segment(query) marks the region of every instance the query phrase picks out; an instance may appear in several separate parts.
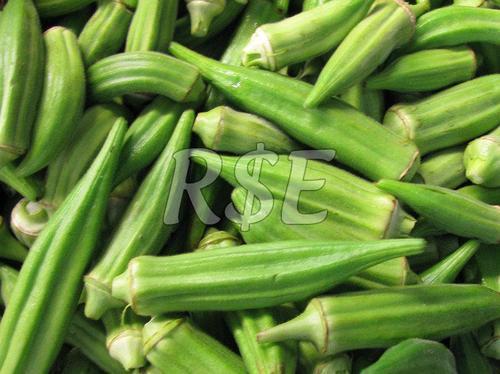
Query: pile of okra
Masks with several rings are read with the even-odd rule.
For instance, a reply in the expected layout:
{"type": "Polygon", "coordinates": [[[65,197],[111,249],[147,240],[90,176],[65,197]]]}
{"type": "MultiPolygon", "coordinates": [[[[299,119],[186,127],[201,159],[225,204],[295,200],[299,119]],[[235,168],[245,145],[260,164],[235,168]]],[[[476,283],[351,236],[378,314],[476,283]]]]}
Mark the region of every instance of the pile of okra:
{"type": "Polygon", "coordinates": [[[500,366],[500,0],[2,0],[0,10],[0,374],[91,373],[208,374],[497,374],[500,366]]]}

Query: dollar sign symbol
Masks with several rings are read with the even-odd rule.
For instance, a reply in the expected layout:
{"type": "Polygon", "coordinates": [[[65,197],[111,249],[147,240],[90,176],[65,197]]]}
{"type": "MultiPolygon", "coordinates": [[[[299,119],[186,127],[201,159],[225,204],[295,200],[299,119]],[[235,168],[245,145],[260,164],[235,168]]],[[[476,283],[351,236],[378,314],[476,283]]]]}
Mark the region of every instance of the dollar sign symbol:
{"type": "Polygon", "coordinates": [[[273,208],[273,198],[272,194],[266,186],[260,182],[260,175],[264,160],[271,165],[275,165],[278,160],[277,154],[266,150],[263,143],[258,143],[256,151],[250,152],[239,158],[235,165],[235,177],[238,182],[247,192],[244,205],[241,213],[236,210],[233,204],[229,204],[225,209],[226,217],[232,221],[240,224],[240,231],[248,231],[251,225],[262,220],[270,214],[273,208]],[[249,171],[249,164],[253,161],[252,172],[249,171]],[[254,204],[258,203],[258,209],[254,212],[254,204]]]}

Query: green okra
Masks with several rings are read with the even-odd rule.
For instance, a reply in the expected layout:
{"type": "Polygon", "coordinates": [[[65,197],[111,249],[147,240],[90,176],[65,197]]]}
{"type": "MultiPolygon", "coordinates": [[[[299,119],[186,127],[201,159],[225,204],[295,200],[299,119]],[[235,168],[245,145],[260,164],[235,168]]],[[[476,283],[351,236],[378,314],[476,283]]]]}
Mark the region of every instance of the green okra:
{"type": "Polygon", "coordinates": [[[304,0],[303,3],[302,7],[302,11],[307,11],[315,8],[331,1],[333,0],[304,0]]]}
{"type": "Polygon", "coordinates": [[[181,374],[196,374],[202,367],[203,372],[209,374],[216,374],[225,373],[229,374],[238,373],[242,374],[246,373],[244,365],[241,358],[217,341],[197,328],[186,318],[172,316],[170,317],[156,316],[144,326],[143,340],[145,353],[148,361],[152,364],[154,369],[148,373],[181,374]]]}
{"type": "Polygon", "coordinates": [[[409,50],[418,50],[461,45],[472,42],[483,42],[495,44],[500,44],[500,15],[498,11],[494,9],[481,8],[452,5],[433,10],[419,17],[416,27],[414,38],[408,47],[409,50]]]}
{"type": "Polygon", "coordinates": [[[172,41],[177,16],[178,0],[140,0],[133,16],[128,33],[125,47],[125,51],[129,52],[140,51],[152,51],[167,52],[169,43],[172,41]]]}
{"type": "Polygon", "coordinates": [[[500,243],[500,209],[455,191],[441,187],[383,180],[376,184],[382,190],[395,196],[407,204],[420,215],[424,217],[434,226],[445,231],[462,237],[477,238],[484,242],[493,244],[500,243]]]}
{"type": "MultiPolygon", "coordinates": [[[[427,244],[425,251],[420,255],[413,256],[408,259],[408,262],[411,267],[419,270],[423,268],[428,267],[435,263],[439,261],[440,257],[440,252],[437,245],[441,245],[439,238],[433,236],[425,237],[427,244]]],[[[412,236],[419,237],[417,236],[412,233],[412,236]]],[[[458,246],[454,248],[455,250],[458,246]]],[[[452,236],[453,238],[457,237],[452,236]]]]}
{"type": "Polygon", "coordinates": [[[42,194],[42,187],[37,179],[31,176],[26,177],[22,177],[16,174],[14,165],[10,163],[0,168],[0,182],[6,185],[19,193],[29,200],[33,201],[42,194]]]}
{"type": "Polygon", "coordinates": [[[0,264],[0,304],[6,306],[9,302],[11,297],[18,277],[18,271],[8,266],[0,264]]]}
{"type": "MultiPolygon", "coordinates": [[[[108,200],[108,204],[106,214],[106,222],[107,228],[114,228],[119,222],[121,218],[125,212],[137,189],[137,181],[135,177],[130,177],[119,184],[113,189],[108,200]]],[[[122,152],[123,155],[123,149],[122,152]]]]}
{"type": "Polygon", "coordinates": [[[375,121],[363,115],[350,106],[334,98],[319,109],[303,109],[303,98],[310,90],[310,84],[270,72],[241,67],[226,65],[197,54],[173,42],[170,49],[174,55],[196,65],[200,70],[201,74],[228,99],[243,109],[270,120],[295,139],[316,149],[335,149],[337,160],[373,179],[379,179],[384,176],[396,179],[411,178],[419,165],[419,152],[411,142],[406,142],[391,132],[386,130],[375,121]]]}
{"type": "Polygon", "coordinates": [[[57,21],[58,26],[64,27],[64,28],[68,29],[78,36],[81,32],[88,21],[94,12],[94,7],[91,5],[82,9],[64,16],[57,21]]]}
{"type": "Polygon", "coordinates": [[[28,253],[27,249],[19,242],[14,238],[8,229],[4,219],[0,215],[0,258],[21,262],[25,259],[28,253]]]}
{"type": "Polygon", "coordinates": [[[79,35],[78,40],[84,61],[86,66],[90,66],[102,59],[118,52],[125,43],[127,35],[132,18],[132,12],[125,6],[123,2],[115,0],[100,0],[96,10],[79,35]]]}
{"type": "Polygon", "coordinates": [[[356,25],[340,44],[330,58],[320,74],[313,88],[307,96],[304,105],[308,108],[316,107],[330,97],[341,93],[350,87],[362,81],[384,62],[392,51],[408,42],[413,35],[415,28],[415,17],[414,10],[403,0],[383,0],[375,3],[368,16],[356,25]]]}
{"type": "Polygon", "coordinates": [[[500,317],[500,298],[498,293],[481,285],[444,285],[395,287],[316,298],[310,301],[304,312],[297,317],[283,324],[257,334],[257,340],[264,343],[288,340],[297,340],[312,341],[320,353],[332,354],[355,349],[389,347],[406,339],[413,338],[440,340],[446,337],[467,332],[500,317]]]}
{"type": "Polygon", "coordinates": [[[482,67],[487,74],[493,74],[500,73],[500,46],[489,43],[480,43],[476,47],[477,50],[482,59],[482,67]]]}
{"type": "Polygon", "coordinates": [[[486,357],[482,355],[472,334],[468,333],[463,335],[453,336],[451,340],[451,349],[455,354],[457,370],[459,374],[476,374],[474,373],[490,374],[494,374],[493,368],[486,357]]]}
{"type": "Polygon", "coordinates": [[[499,123],[500,113],[500,106],[498,102],[500,98],[500,74],[493,74],[474,79],[460,84],[414,103],[406,104],[396,104],[387,111],[384,120],[384,125],[406,139],[414,141],[423,155],[433,151],[464,143],[477,137],[497,127],[499,123]]]}
{"type": "Polygon", "coordinates": [[[384,113],[384,98],[383,91],[370,89],[367,88],[361,84],[356,84],[339,95],[339,98],[378,122],[382,121],[384,113]]]}
{"type": "Polygon", "coordinates": [[[191,33],[193,36],[202,37],[207,35],[211,23],[214,18],[223,12],[226,5],[226,0],[185,0],[187,9],[190,15],[191,33]]]}
{"type": "Polygon", "coordinates": [[[444,345],[434,341],[414,338],[405,340],[387,349],[379,359],[373,364],[362,370],[360,374],[399,374],[403,372],[407,374],[434,373],[453,374],[457,374],[454,354],[444,345]]]}
{"type": "Polygon", "coordinates": [[[127,269],[127,265],[132,258],[142,255],[155,254],[159,252],[177,226],[164,224],[164,216],[165,216],[170,193],[180,186],[177,184],[183,182],[174,180],[175,167],[179,167],[174,157],[175,153],[189,147],[192,124],[194,120],[194,111],[188,110],[182,115],[171,138],[149,173],[142,183],[115,230],[109,243],[103,251],[102,256],[94,267],[85,277],[85,313],[88,318],[99,319],[108,309],[120,307],[123,303],[111,295],[111,288],[113,279],[127,269]]]}
{"type": "Polygon", "coordinates": [[[480,246],[480,242],[476,240],[470,240],[464,244],[454,252],[420,274],[420,278],[424,284],[453,283],[460,272],[467,263],[474,255],[480,246]]]}
{"type": "Polygon", "coordinates": [[[457,191],[463,194],[471,197],[481,201],[487,204],[496,205],[500,205],[500,188],[487,188],[480,186],[474,185],[470,185],[461,188],[457,191]]]}
{"type": "Polygon", "coordinates": [[[477,67],[477,59],[475,53],[472,49],[465,47],[458,47],[446,49],[433,49],[415,52],[401,57],[397,59],[380,72],[375,74],[368,78],[366,84],[368,88],[375,89],[391,90],[401,92],[421,92],[432,91],[471,79],[475,76],[477,67]]]}
{"type": "Polygon", "coordinates": [[[237,111],[227,106],[219,106],[207,112],[198,113],[192,130],[200,137],[204,145],[210,149],[217,151],[229,152],[236,154],[244,154],[255,150],[258,143],[263,143],[267,150],[282,154],[289,153],[294,150],[298,150],[300,146],[272,123],[258,116],[251,114],[237,111]]]}
{"type": "Polygon", "coordinates": [[[0,22],[0,167],[17,158],[26,152],[30,142],[30,136],[36,112],[35,108],[40,98],[43,82],[44,56],[44,48],[40,22],[35,8],[31,0],[9,0],[2,10],[2,22],[0,22]]]}
{"type": "Polygon", "coordinates": [[[17,173],[22,176],[29,176],[47,166],[69,142],[74,132],[74,127],[82,114],[85,98],[85,72],[76,37],[71,31],[61,27],[54,27],[44,32],[44,38],[46,50],[46,62],[44,76],[44,84],[36,119],[34,125],[32,142],[26,155],[17,169],[17,173]]]}
{"type": "Polygon", "coordinates": [[[41,17],[47,18],[64,15],[78,11],[95,2],[97,0],[34,0],[37,10],[41,17]]]}
{"type": "Polygon", "coordinates": [[[474,183],[493,188],[500,187],[500,127],[498,127],[488,134],[474,140],[467,145],[463,159],[467,178],[474,183]]]}
{"type": "Polygon", "coordinates": [[[465,175],[465,169],[463,160],[465,147],[461,145],[434,152],[423,158],[419,169],[416,176],[420,176],[425,184],[439,186],[454,189],[468,181],[465,175]]]}
{"type": "Polygon", "coordinates": [[[43,230],[54,212],[54,208],[50,205],[46,204],[42,201],[30,201],[24,198],[23,198],[15,206],[11,213],[11,219],[10,223],[12,230],[19,241],[28,247],[31,247],[43,230]]]}
{"type": "Polygon", "coordinates": [[[205,86],[201,78],[200,73],[196,67],[177,59],[158,52],[144,51],[140,52],[128,52],[118,54],[102,59],[87,69],[89,93],[91,100],[98,102],[110,101],[115,98],[127,94],[139,92],[158,94],[179,102],[196,102],[204,95],[205,86]]]}
{"type": "Polygon", "coordinates": [[[120,149],[125,134],[126,126],[124,120],[115,125],[101,151],[90,168],[52,218],[32,247],[21,270],[11,299],[0,324],[0,341],[16,341],[15,345],[0,344],[0,371],[11,373],[20,372],[45,372],[49,370],[62,344],[66,330],[77,305],[81,288],[81,279],[85,269],[90,261],[101,227],[108,195],[111,189],[113,175],[118,162],[120,149]]]}
{"type": "Polygon", "coordinates": [[[237,310],[275,306],[288,302],[301,300],[329,289],[362,270],[393,258],[422,252],[425,246],[425,241],[417,239],[395,239],[391,240],[364,242],[335,242],[287,241],[222,248],[199,252],[163,257],[142,256],[132,259],[126,271],[113,280],[113,296],[128,302],[138,315],[154,315],[168,311],[227,310],[237,310]],[[178,283],[182,278],[182,286],[178,283]]]}
{"type": "Polygon", "coordinates": [[[61,374],[98,374],[103,372],[77,348],[73,348],[64,358],[65,363],[62,369],[61,374]]]}
{"type": "Polygon", "coordinates": [[[126,135],[120,161],[120,165],[115,177],[115,183],[121,182],[148,166],[154,161],[165,147],[168,142],[181,115],[185,108],[182,104],[176,103],[162,96],[159,96],[143,109],[136,119],[131,125],[126,135]]]}
{"type": "Polygon", "coordinates": [[[290,6],[290,0],[274,0],[275,5],[278,10],[282,13],[285,14],[287,14],[289,6],[290,6]]]}
{"type": "Polygon", "coordinates": [[[278,71],[284,67],[313,58],[328,52],[338,46],[349,33],[365,16],[373,3],[373,0],[336,0],[317,7],[311,11],[302,12],[278,22],[266,24],[257,28],[243,51],[242,60],[244,66],[261,68],[274,71],[278,71]]]}
{"type": "Polygon", "coordinates": [[[352,369],[352,359],[349,355],[345,354],[338,354],[323,360],[317,363],[314,368],[312,374],[350,374],[352,369]]]}

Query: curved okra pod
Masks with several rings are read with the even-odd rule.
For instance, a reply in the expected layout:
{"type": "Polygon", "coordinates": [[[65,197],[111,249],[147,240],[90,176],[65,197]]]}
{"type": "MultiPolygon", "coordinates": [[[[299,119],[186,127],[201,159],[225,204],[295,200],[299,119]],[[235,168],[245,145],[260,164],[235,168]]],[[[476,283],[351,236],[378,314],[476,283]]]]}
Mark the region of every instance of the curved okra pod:
{"type": "Polygon", "coordinates": [[[419,338],[437,340],[472,330],[500,317],[500,298],[497,292],[478,285],[447,285],[393,287],[376,290],[344,294],[337,296],[322,297],[311,300],[303,313],[297,317],[283,324],[257,334],[257,340],[264,343],[288,340],[300,340],[311,341],[322,354],[332,354],[355,349],[388,347],[410,338],[419,338]]]}
{"type": "Polygon", "coordinates": [[[384,120],[384,125],[406,139],[414,141],[422,154],[460,144],[477,137],[497,127],[499,123],[500,113],[500,106],[498,102],[500,98],[500,74],[493,74],[474,79],[463,83],[411,104],[396,104],[387,111],[384,120]]]}
{"type": "Polygon", "coordinates": [[[330,97],[339,94],[350,87],[362,81],[372,73],[380,65],[384,62],[392,51],[408,42],[413,35],[415,27],[415,15],[413,9],[403,0],[384,0],[376,3],[366,18],[357,24],[345,38],[330,58],[320,74],[312,90],[307,96],[304,105],[308,108],[316,107],[330,97]]]}
{"type": "Polygon", "coordinates": [[[302,62],[328,52],[338,46],[346,36],[365,16],[373,3],[373,0],[336,0],[320,6],[310,11],[303,12],[278,22],[266,24],[257,28],[243,51],[242,61],[244,66],[264,68],[268,70],[277,71],[289,65],[302,62]]]}
{"type": "Polygon", "coordinates": [[[425,184],[438,186],[453,189],[463,184],[467,181],[463,159],[465,146],[460,145],[432,153],[423,158],[419,169],[417,172],[417,177],[421,177],[425,184]]]}
{"type": "Polygon", "coordinates": [[[191,31],[192,36],[202,37],[207,35],[211,23],[214,18],[223,12],[226,5],[226,0],[185,0],[187,9],[190,15],[191,31]]]}
{"type": "Polygon", "coordinates": [[[498,11],[494,9],[480,8],[465,6],[458,6],[454,5],[436,9],[421,16],[418,20],[414,37],[408,48],[410,50],[418,50],[460,45],[472,42],[483,42],[495,44],[500,44],[500,15],[498,11]]]}
{"type": "Polygon", "coordinates": [[[143,334],[144,348],[147,359],[152,365],[154,369],[149,373],[178,374],[193,374],[198,373],[201,367],[206,374],[218,374],[222,373],[233,374],[242,374],[246,373],[242,360],[230,350],[220,343],[194,326],[188,318],[176,317],[167,317],[157,316],[145,325],[143,334]]]}
{"type": "Polygon", "coordinates": [[[22,176],[31,175],[48,165],[58,154],[68,142],[73,134],[75,125],[78,121],[82,113],[85,99],[85,74],[82,60],[76,37],[72,32],[61,27],[54,27],[45,32],[44,37],[46,49],[46,63],[44,77],[44,85],[36,119],[34,125],[33,139],[27,154],[17,169],[17,173],[22,176]]]}
{"type": "Polygon", "coordinates": [[[22,195],[29,200],[33,201],[42,194],[42,187],[37,179],[31,176],[27,177],[21,177],[16,174],[14,165],[9,163],[4,166],[0,168],[0,182],[5,184],[22,195]]]}
{"type": "Polygon", "coordinates": [[[398,374],[402,372],[413,373],[432,373],[453,374],[457,374],[454,354],[444,345],[434,341],[414,338],[405,340],[387,349],[379,359],[373,364],[361,371],[360,374],[398,374]]]}
{"type": "Polygon", "coordinates": [[[28,253],[27,249],[12,236],[7,227],[2,217],[0,215],[0,258],[21,262],[25,259],[28,253]]]}
{"type": "Polygon", "coordinates": [[[121,1],[113,0],[101,0],[94,14],[89,20],[79,35],[78,40],[84,61],[87,67],[106,57],[114,54],[120,50],[124,44],[126,39],[132,17],[132,13],[121,1]]]}
{"type": "Polygon", "coordinates": [[[19,274],[19,278],[11,299],[0,324],[0,341],[16,341],[15,345],[0,344],[0,372],[45,372],[49,370],[63,342],[65,331],[76,308],[80,294],[82,276],[91,258],[103,220],[107,198],[111,188],[113,175],[117,165],[121,146],[126,128],[124,120],[115,125],[101,151],[90,168],[52,218],[32,247],[19,274]]]}
{"type": "Polygon", "coordinates": [[[303,109],[303,97],[312,89],[309,84],[271,72],[241,67],[226,65],[202,56],[173,42],[169,50],[176,56],[197,66],[204,77],[228,99],[243,109],[270,120],[295,139],[316,149],[334,149],[338,160],[367,176],[376,180],[384,176],[396,179],[411,178],[419,165],[419,153],[415,146],[389,131],[385,131],[378,123],[339,100],[333,99],[320,108],[314,109],[303,109]]]}
{"type": "Polygon", "coordinates": [[[31,0],[10,0],[2,10],[2,22],[0,22],[0,167],[17,158],[26,152],[30,142],[30,136],[36,112],[35,108],[39,100],[43,85],[44,49],[40,23],[36,10],[31,0]]]}
{"type": "Polygon", "coordinates": [[[447,49],[435,49],[420,51],[400,57],[380,72],[373,75],[367,79],[366,86],[372,89],[379,89],[396,91],[401,92],[422,92],[435,90],[472,79],[475,76],[477,67],[477,59],[475,53],[472,49],[465,47],[458,47],[447,49]]]}
{"type": "Polygon", "coordinates": [[[89,94],[92,100],[97,102],[110,101],[115,98],[124,95],[138,92],[159,94],[179,102],[197,102],[204,93],[205,87],[197,68],[182,61],[158,52],[144,51],[140,52],[129,52],[117,54],[103,59],[88,68],[88,76],[89,94]]]}
{"type": "Polygon", "coordinates": [[[467,178],[474,183],[488,187],[500,187],[500,127],[497,127],[495,130],[488,134],[474,140],[467,145],[464,155],[464,161],[467,178]]]}
{"type": "Polygon", "coordinates": [[[288,302],[301,300],[329,289],[362,270],[393,258],[421,253],[425,246],[425,241],[417,239],[394,239],[390,240],[363,242],[333,242],[287,241],[214,249],[206,251],[163,257],[141,256],[130,261],[127,271],[115,278],[113,282],[113,296],[124,300],[131,305],[134,311],[140,315],[154,315],[168,311],[227,310],[237,310],[275,306],[288,302]],[[204,279],[200,283],[200,274],[205,274],[204,279]],[[178,283],[182,278],[182,286],[178,283]]]}
{"type": "Polygon", "coordinates": [[[457,373],[472,374],[477,373],[494,374],[494,369],[487,359],[481,352],[472,334],[468,333],[463,335],[453,336],[451,339],[450,347],[456,358],[457,373]]]}
{"type": "Polygon", "coordinates": [[[500,188],[487,188],[475,185],[471,185],[460,188],[457,192],[461,193],[483,202],[487,204],[496,205],[500,205],[500,188]]]}
{"type": "Polygon", "coordinates": [[[41,201],[32,202],[26,199],[21,199],[12,210],[10,223],[13,231],[17,239],[22,243],[28,247],[31,247],[44,228],[54,212],[54,207],[41,201]]]}
{"type": "Polygon", "coordinates": [[[437,228],[462,237],[477,238],[486,243],[496,244],[500,242],[500,209],[450,189],[434,186],[407,183],[388,180],[382,180],[376,184],[382,190],[395,196],[403,201],[437,228]]]}
{"type": "Polygon", "coordinates": [[[227,106],[220,106],[207,112],[198,113],[192,130],[199,135],[204,145],[210,149],[217,151],[230,152],[236,154],[244,154],[255,150],[258,143],[263,143],[266,149],[281,154],[289,153],[294,150],[298,150],[300,146],[272,123],[262,118],[252,114],[237,111],[227,106]]]}
{"type": "Polygon", "coordinates": [[[167,52],[169,43],[172,41],[177,16],[178,0],[140,0],[133,16],[128,33],[125,48],[125,52],[142,51],[152,51],[167,52]]]}
{"type": "Polygon", "coordinates": [[[375,90],[367,88],[361,84],[356,84],[339,95],[339,98],[373,119],[378,122],[382,121],[384,113],[384,96],[382,90],[375,90]]]}
{"type": "Polygon", "coordinates": [[[104,250],[102,256],[95,266],[85,277],[85,313],[88,318],[99,319],[106,310],[122,306],[122,302],[111,295],[111,288],[113,279],[127,269],[127,265],[132,258],[142,255],[155,254],[159,252],[175,228],[175,225],[168,225],[164,223],[164,218],[170,193],[175,190],[182,181],[174,180],[175,167],[179,167],[174,157],[177,152],[185,149],[189,146],[194,113],[193,111],[186,111],[182,116],[168,143],[151,170],[139,188],[117,227],[110,242],[104,250]]]}
{"type": "Polygon", "coordinates": [[[75,12],[80,10],[91,4],[97,0],[34,0],[38,12],[42,18],[49,18],[63,15],[75,12]]]}

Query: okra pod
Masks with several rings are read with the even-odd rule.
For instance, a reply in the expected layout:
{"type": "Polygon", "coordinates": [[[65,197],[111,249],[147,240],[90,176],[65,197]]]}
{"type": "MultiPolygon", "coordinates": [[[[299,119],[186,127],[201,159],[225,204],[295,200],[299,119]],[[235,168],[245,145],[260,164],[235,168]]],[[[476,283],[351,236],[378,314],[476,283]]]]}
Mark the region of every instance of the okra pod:
{"type": "Polygon", "coordinates": [[[432,373],[457,374],[454,354],[444,345],[434,341],[414,338],[405,340],[387,349],[379,359],[373,364],[362,370],[360,374],[396,374],[404,372],[409,373],[432,373]]]}
{"type": "Polygon", "coordinates": [[[361,84],[356,84],[339,95],[339,98],[373,119],[378,122],[382,121],[384,113],[384,98],[383,91],[370,89],[361,84]]]}
{"type": "Polygon", "coordinates": [[[18,275],[18,271],[8,266],[0,264],[0,303],[5,306],[9,303],[14,288],[17,281],[18,275]]]}
{"type": "Polygon", "coordinates": [[[42,18],[47,18],[64,15],[78,11],[82,9],[96,1],[97,0],[35,0],[35,4],[39,14],[42,18]]]}
{"type": "Polygon", "coordinates": [[[22,176],[29,176],[45,167],[56,158],[58,154],[70,140],[73,134],[75,125],[82,114],[85,98],[85,74],[82,59],[75,35],[70,31],[61,27],[54,27],[45,32],[44,37],[46,52],[46,63],[44,75],[44,85],[33,130],[33,139],[27,154],[17,169],[17,173],[22,176]]]}
{"type": "Polygon", "coordinates": [[[12,211],[10,225],[17,239],[27,247],[31,247],[45,227],[50,218],[54,212],[54,208],[50,205],[46,204],[42,201],[33,202],[26,199],[21,199],[16,205],[12,211]]]}
{"type": "Polygon", "coordinates": [[[376,184],[382,190],[395,196],[403,201],[437,228],[462,237],[477,238],[484,242],[493,244],[500,243],[500,209],[450,189],[434,186],[414,184],[387,180],[382,180],[376,184]]]}
{"type": "Polygon", "coordinates": [[[188,147],[190,140],[192,124],[194,120],[194,111],[186,111],[181,117],[171,138],[148,175],[139,188],[112,236],[111,240],[104,250],[102,256],[94,267],[85,277],[85,313],[88,318],[99,319],[106,310],[122,306],[122,302],[111,295],[111,288],[113,279],[127,269],[127,265],[132,258],[142,255],[155,254],[159,252],[175,229],[175,225],[168,225],[164,223],[164,218],[170,193],[175,190],[179,181],[173,180],[176,164],[174,157],[175,153],[188,147]]]}
{"type": "Polygon", "coordinates": [[[495,130],[488,134],[474,140],[467,145],[464,155],[464,161],[467,178],[474,183],[488,187],[500,187],[500,127],[497,127],[495,130]]]}
{"type": "Polygon", "coordinates": [[[125,52],[144,51],[152,51],[167,52],[169,43],[172,41],[177,16],[178,0],[140,0],[135,10],[127,36],[125,48],[125,52]]]}
{"type": "Polygon", "coordinates": [[[316,107],[330,97],[339,94],[355,84],[361,82],[373,72],[380,65],[384,62],[392,51],[408,42],[413,35],[415,28],[415,15],[413,10],[405,1],[397,0],[384,0],[375,3],[368,16],[356,25],[339,45],[321,72],[312,90],[307,96],[304,105],[308,108],[316,107]]]}
{"type": "Polygon", "coordinates": [[[487,204],[496,205],[500,205],[500,188],[487,188],[475,185],[466,186],[461,188],[457,191],[467,196],[474,198],[483,202],[487,204]]]}
{"type": "Polygon", "coordinates": [[[338,100],[333,99],[319,109],[303,109],[303,98],[310,90],[311,85],[275,73],[248,68],[225,65],[195,53],[173,42],[170,49],[173,54],[197,66],[204,77],[228,99],[243,109],[268,119],[298,141],[318,149],[335,149],[338,160],[367,176],[377,180],[384,176],[396,179],[411,178],[419,165],[419,153],[415,146],[409,142],[405,142],[396,135],[379,126],[377,122],[363,115],[350,106],[338,100]]]}
{"type": "Polygon", "coordinates": [[[96,10],[83,29],[78,38],[78,40],[84,61],[86,66],[90,66],[102,59],[118,52],[125,43],[127,35],[132,18],[132,12],[126,7],[122,1],[110,0],[100,0],[96,10]]]}
{"type": "Polygon", "coordinates": [[[457,47],[457,48],[425,50],[402,56],[394,61],[382,71],[371,76],[366,83],[367,87],[373,89],[381,89],[402,92],[423,92],[435,90],[472,79],[475,76],[477,67],[477,59],[475,53],[472,49],[465,47],[457,47]]]}
{"type": "Polygon", "coordinates": [[[463,160],[465,147],[463,146],[457,146],[434,152],[423,158],[419,169],[416,176],[420,176],[425,184],[439,186],[452,189],[456,188],[466,182],[465,169],[463,160]]]}
{"type": "Polygon", "coordinates": [[[0,258],[21,262],[25,259],[28,253],[27,249],[20,243],[14,238],[8,229],[4,219],[0,215],[0,258]]]}
{"type": "Polygon", "coordinates": [[[187,9],[190,15],[191,33],[193,36],[202,37],[207,35],[211,23],[214,18],[223,12],[226,5],[226,0],[185,0],[187,9]]]}
{"type": "Polygon", "coordinates": [[[352,361],[351,357],[347,354],[339,354],[323,360],[317,363],[314,368],[312,374],[350,374],[352,367],[352,361]]]}
{"type": "Polygon", "coordinates": [[[451,348],[455,355],[458,373],[469,374],[481,373],[488,374],[494,374],[493,368],[489,363],[487,358],[482,355],[472,334],[468,333],[463,335],[453,336],[451,340],[451,348]]]}
{"type": "Polygon", "coordinates": [[[154,318],[144,326],[144,349],[147,359],[153,365],[154,371],[147,371],[151,373],[176,374],[196,374],[202,367],[204,373],[211,374],[225,373],[229,374],[238,373],[242,374],[246,373],[244,365],[241,358],[217,341],[194,326],[188,319],[180,317],[165,317],[159,316],[154,318]]]}
{"type": "Polygon", "coordinates": [[[0,24],[0,167],[17,158],[26,152],[30,142],[30,136],[36,112],[35,108],[40,98],[43,82],[44,58],[44,48],[40,23],[36,10],[31,0],[9,0],[2,10],[2,20],[0,24]]]}
{"type": "Polygon", "coordinates": [[[111,189],[113,174],[117,166],[119,153],[126,127],[124,121],[119,121],[111,131],[106,142],[93,164],[52,218],[32,247],[23,265],[11,299],[0,324],[0,342],[15,341],[17,344],[0,344],[0,371],[11,373],[20,372],[47,372],[63,342],[65,331],[76,308],[79,296],[81,278],[91,258],[101,226],[108,195],[111,189]]]}
{"type": "Polygon", "coordinates": [[[129,52],[117,54],[103,59],[89,67],[88,73],[89,94],[92,100],[97,102],[110,101],[115,98],[127,94],[142,92],[157,94],[165,96],[175,101],[186,102],[197,102],[204,93],[205,87],[197,68],[187,63],[158,52],[143,51],[141,52],[129,52]]]}
{"type": "Polygon", "coordinates": [[[333,242],[287,241],[215,249],[199,252],[163,257],[141,256],[131,260],[127,271],[115,278],[113,282],[113,295],[131,304],[134,311],[140,315],[154,315],[168,311],[227,310],[238,310],[274,306],[293,301],[297,301],[329,289],[362,270],[390,259],[422,252],[426,242],[416,239],[394,239],[390,240],[365,242],[333,242]],[[205,275],[201,281],[200,274],[205,275]],[[182,278],[182,286],[178,283],[182,278]]]}
{"type": "Polygon", "coordinates": [[[257,339],[262,343],[289,340],[304,340],[313,342],[320,353],[333,354],[354,349],[389,347],[406,339],[415,338],[438,340],[454,335],[467,332],[500,317],[500,298],[497,292],[478,285],[452,285],[417,286],[395,287],[312,299],[303,313],[294,319],[258,334],[257,339]]]}
{"type": "MultiPolygon", "coordinates": [[[[134,195],[137,189],[137,181],[135,177],[130,177],[119,184],[113,189],[108,200],[108,204],[106,214],[106,227],[110,229],[114,229],[121,219],[134,195]]],[[[122,152],[123,155],[123,149],[122,152]]]]}
{"type": "Polygon", "coordinates": [[[473,139],[497,127],[499,123],[500,113],[500,106],[498,102],[500,98],[500,74],[493,74],[474,79],[463,83],[411,104],[397,104],[391,107],[387,112],[384,119],[384,125],[406,139],[414,141],[422,154],[460,144],[473,139]]]}
{"type": "Polygon", "coordinates": [[[33,201],[42,194],[42,187],[36,178],[31,176],[27,177],[21,177],[16,174],[14,165],[10,163],[0,168],[0,182],[6,185],[19,193],[29,200],[33,201]]]}
{"type": "Polygon", "coordinates": [[[254,67],[254,66],[273,71],[277,71],[289,65],[305,61],[323,54],[337,47],[349,33],[365,16],[373,3],[373,0],[336,0],[317,7],[309,11],[303,12],[278,22],[266,24],[257,28],[243,51],[242,61],[244,66],[254,67]]]}

